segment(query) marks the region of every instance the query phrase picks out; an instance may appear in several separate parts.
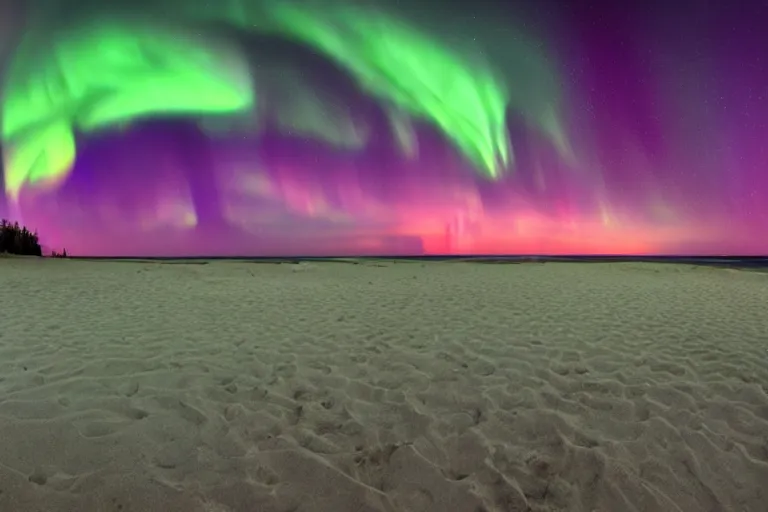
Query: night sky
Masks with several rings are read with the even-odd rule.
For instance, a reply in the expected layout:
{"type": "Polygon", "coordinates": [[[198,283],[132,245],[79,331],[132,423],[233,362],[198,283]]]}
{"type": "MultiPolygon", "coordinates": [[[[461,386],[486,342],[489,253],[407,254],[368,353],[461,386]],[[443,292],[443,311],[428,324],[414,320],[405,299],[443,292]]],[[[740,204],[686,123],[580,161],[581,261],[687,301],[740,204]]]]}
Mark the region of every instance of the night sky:
{"type": "Polygon", "coordinates": [[[590,1],[463,2],[318,0],[189,2],[170,0],[114,3],[70,0],[0,1],[4,197],[0,212],[38,230],[45,247],[76,255],[207,256],[494,254],[644,254],[765,255],[768,251],[768,33],[768,2],[762,0],[590,1]]]}

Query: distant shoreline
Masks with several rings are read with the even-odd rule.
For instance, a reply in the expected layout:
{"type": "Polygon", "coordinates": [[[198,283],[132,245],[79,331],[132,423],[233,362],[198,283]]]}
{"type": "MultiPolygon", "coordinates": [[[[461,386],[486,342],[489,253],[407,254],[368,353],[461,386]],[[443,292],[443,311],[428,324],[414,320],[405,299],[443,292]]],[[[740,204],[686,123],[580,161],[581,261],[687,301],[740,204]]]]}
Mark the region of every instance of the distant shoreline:
{"type": "Polygon", "coordinates": [[[752,256],[622,256],[604,255],[592,256],[453,256],[431,255],[429,256],[373,256],[351,257],[257,257],[240,256],[226,257],[207,256],[173,257],[113,256],[71,256],[66,259],[82,261],[145,262],[172,263],[203,264],[216,261],[228,261],[273,264],[298,264],[304,262],[325,263],[365,264],[386,262],[401,263],[421,263],[432,262],[498,264],[551,263],[630,263],[655,263],[684,264],[755,270],[768,272],[768,257],[752,256]]]}

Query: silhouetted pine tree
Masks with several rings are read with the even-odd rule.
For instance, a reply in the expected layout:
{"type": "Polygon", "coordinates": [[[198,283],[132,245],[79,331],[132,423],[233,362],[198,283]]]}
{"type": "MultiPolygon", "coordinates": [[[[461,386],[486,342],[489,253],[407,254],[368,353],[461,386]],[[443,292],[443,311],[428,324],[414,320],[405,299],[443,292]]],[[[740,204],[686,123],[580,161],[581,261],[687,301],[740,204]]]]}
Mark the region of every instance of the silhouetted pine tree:
{"type": "Polygon", "coordinates": [[[42,249],[39,243],[39,238],[37,232],[31,232],[25,227],[21,226],[16,222],[12,224],[4,218],[0,222],[0,253],[4,253],[20,255],[42,256],[42,249]]]}

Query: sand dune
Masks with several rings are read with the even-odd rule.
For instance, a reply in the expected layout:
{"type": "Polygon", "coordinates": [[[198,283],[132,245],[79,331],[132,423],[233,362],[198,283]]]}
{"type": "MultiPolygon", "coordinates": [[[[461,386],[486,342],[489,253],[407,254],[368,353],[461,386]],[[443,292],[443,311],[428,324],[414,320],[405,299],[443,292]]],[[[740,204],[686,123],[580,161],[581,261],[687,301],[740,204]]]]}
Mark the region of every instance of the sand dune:
{"type": "Polygon", "coordinates": [[[768,510],[768,275],[661,264],[538,264],[402,263],[381,265],[336,263],[290,265],[214,262],[206,265],[9,259],[0,261],[0,511],[5,512],[369,512],[496,512],[519,511],[630,512],[763,512],[768,510]]]}

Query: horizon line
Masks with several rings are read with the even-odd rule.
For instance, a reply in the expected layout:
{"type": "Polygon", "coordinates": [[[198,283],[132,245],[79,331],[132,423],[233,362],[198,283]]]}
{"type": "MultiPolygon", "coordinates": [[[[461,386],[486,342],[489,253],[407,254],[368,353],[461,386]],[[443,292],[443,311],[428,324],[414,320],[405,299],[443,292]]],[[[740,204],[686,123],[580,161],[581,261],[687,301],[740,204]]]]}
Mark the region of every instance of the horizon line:
{"type": "MultiPolygon", "coordinates": [[[[251,256],[247,255],[227,256],[216,255],[164,256],[140,255],[70,255],[61,259],[100,260],[246,260],[288,262],[315,260],[338,261],[363,260],[531,260],[535,261],[578,260],[596,260],[600,259],[619,260],[679,260],[716,261],[730,262],[739,261],[764,262],[768,265],[768,256],[750,255],[691,255],[687,254],[669,255],[595,254],[577,254],[555,255],[542,254],[530,255],[466,255],[462,254],[398,255],[388,255],[362,255],[358,256],[340,255],[306,256],[302,255],[270,256],[251,256]]],[[[44,258],[59,259],[55,257],[43,255],[44,258]]]]}

